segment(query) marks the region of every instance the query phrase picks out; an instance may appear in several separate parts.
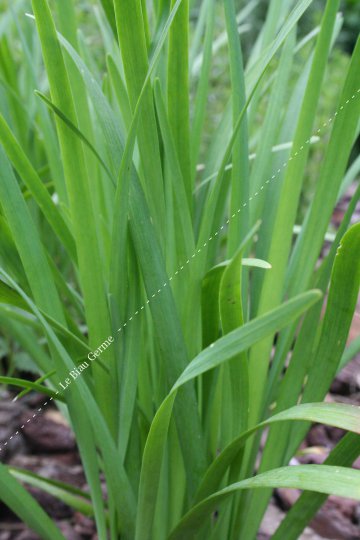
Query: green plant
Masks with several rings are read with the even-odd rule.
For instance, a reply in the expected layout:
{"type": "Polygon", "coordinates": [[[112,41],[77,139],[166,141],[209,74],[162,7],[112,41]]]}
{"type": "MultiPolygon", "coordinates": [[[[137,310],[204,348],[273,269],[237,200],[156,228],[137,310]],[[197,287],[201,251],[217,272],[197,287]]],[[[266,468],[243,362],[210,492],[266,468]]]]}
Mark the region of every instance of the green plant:
{"type": "MultiPolygon", "coordinates": [[[[360,41],[355,47],[332,119],[318,129],[316,119],[328,58],[340,29],[337,0],[328,0],[319,30],[297,41],[296,26],[312,0],[270,2],[266,20],[246,64],[241,51],[234,0],[223,0],[231,85],[230,100],[206,149],[201,147],[208,102],[216,0],[203,0],[195,27],[189,30],[189,1],[103,0],[94,4],[93,18],[101,34],[106,66],[78,30],[73,0],[57,0],[51,12],[47,0],[32,0],[33,18],[19,17],[27,3],[21,1],[5,10],[0,35],[0,143],[1,242],[0,321],[36,363],[40,379],[32,384],[20,378],[1,377],[3,383],[44,392],[59,407],[74,429],[90,493],[0,465],[0,498],[44,539],[62,539],[62,534],[18,481],[34,484],[96,519],[99,540],[185,538],[254,539],[273,488],[284,485],[306,490],[275,534],[275,538],[297,538],[329,493],[360,499],[359,472],[350,468],[360,451],[359,408],[322,402],[341,363],[359,289],[360,224],[347,229],[360,192],[358,187],[326,258],[317,264],[331,215],[341,189],[349,156],[359,131],[360,93],[360,41]],[[312,422],[323,422],[349,431],[322,466],[287,466],[312,422]],[[296,238],[294,230],[312,136],[330,133],[312,200],[296,238]],[[292,64],[299,50],[310,41],[309,54],[293,82],[292,64]],[[270,426],[258,473],[255,467],[261,432],[270,426]],[[262,124],[256,121],[257,107],[265,94],[269,99],[262,124]],[[105,474],[108,496],[104,501],[99,472],[105,474]],[[200,152],[205,156],[201,172],[197,168],[200,152]],[[324,317],[321,310],[329,288],[324,317]],[[195,89],[191,107],[189,87],[195,89]],[[48,78],[43,77],[41,54],[48,78]]],[[[238,16],[246,19],[247,7],[238,16]]]]}

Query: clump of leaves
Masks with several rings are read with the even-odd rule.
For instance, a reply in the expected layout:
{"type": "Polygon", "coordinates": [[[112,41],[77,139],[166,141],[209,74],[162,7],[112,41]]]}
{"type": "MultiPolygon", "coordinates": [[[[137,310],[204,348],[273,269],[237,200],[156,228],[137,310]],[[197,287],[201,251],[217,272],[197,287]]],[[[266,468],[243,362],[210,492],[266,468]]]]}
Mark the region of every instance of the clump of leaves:
{"type": "Polygon", "coordinates": [[[301,488],[304,492],[273,537],[296,539],[330,493],[360,499],[360,473],[350,467],[360,452],[359,408],[322,402],[338,369],[350,358],[345,347],[359,289],[360,267],[360,225],[348,226],[360,192],[356,191],[326,257],[317,264],[333,210],[341,191],[352,179],[346,165],[359,132],[360,92],[360,42],[356,46],[338,92],[338,107],[332,118],[318,127],[315,120],[330,56],[341,27],[338,0],[325,1],[321,25],[307,36],[296,37],[297,24],[312,1],[270,2],[266,19],[248,58],[244,59],[237,29],[257,2],[251,2],[237,14],[233,0],[222,3],[231,87],[230,99],[212,136],[204,138],[212,62],[218,46],[215,21],[220,9],[215,0],[203,0],[190,36],[188,0],[165,1],[107,0],[87,4],[102,40],[101,50],[91,47],[80,31],[72,0],[57,1],[33,0],[31,8],[24,0],[7,6],[0,30],[0,151],[1,241],[0,321],[35,362],[40,379],[35,383],[4,377],[2,382],[42,392],[53,399],[72,424],[91,494],[83,494],[69,486],[0,465],[0,498],[44,539],[55,540],[64,536],[18,481],[39,486],[95,520],[99,539],[106,539],[255,538],[274,487],[301,488]],[[349,431],[321,466],[288,466],[312,422],[323,422],[349,431]],[[313,195],[302,224],[296,220],[311,145],[325,133],[328,138],[313,195]],[[306,45],[304,68],[293,71],[293,61],[306,45]],[[269,99],[261,124],[256,113],[264,95],[269,99]],[[258,468],[259,442],[264,428],[269,430],[258,468]],[[106,478],[107,498],[103,497],[100,474],[106,478]]]}

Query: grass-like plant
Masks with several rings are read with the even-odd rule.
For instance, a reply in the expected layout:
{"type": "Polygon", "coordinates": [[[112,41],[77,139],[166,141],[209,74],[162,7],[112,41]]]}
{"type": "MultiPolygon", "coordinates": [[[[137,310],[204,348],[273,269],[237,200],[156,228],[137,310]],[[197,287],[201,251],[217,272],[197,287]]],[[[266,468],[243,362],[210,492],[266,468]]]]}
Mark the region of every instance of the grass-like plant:
{"type": "Polygon", "coordinates": [[[347,165],[360,128],[360,42],[355,47],[332,118],[324,125],[315,123],[329,58],[342,25],[338,0],[325,0],[321,24],[308,35],[297,38],[297,24],[312,0],[270,1],[265,23],[245,63],[237,26],[244,23],[257,2],[249,2],[238,12],[235,0],[200,1],[196,21],[189,25],[189,0],[108,0],[83,2],[101,39],[90,44],[78,29],[77,3],[70,0],[32,0],[32,7],[22,1],[5,3],[0,22],[0,228],[0,323],[29,354],[37,367],[38,382],[2,377],[1,382],[45,393],[69,420],[74,431],[89,486],[89,493],[2,464],[0,468],[0,498],[44,540],[64,539],[60,531],[22,485],[21,481],[44,489],[95,520],[99,539],[254,539],[274,488],[289,487],[305,490],[272,538],[296,539],[330,493],[360,499],[360,473],[350,467],[360,452],[360,409],[323,401],[335,374],[352,357],[345,347],[360,285],[360,225],[348,227],[360,193],[358,188],[326,255],[318,262],[335,204],[358,170],[358,158],[347,173],[347,165]],[[324,465],[288,466],[312,422],[321,422],[350,431],[330,454],[324,465]],[[230,97],[214,133],[207,132],[212,59],[222,39],[227,49],[231,88],[230,97]],[[312,201],[302,224],[296,219],[312,143],[322,136],[326,143],[312,201]],[[224,17],[226,32],[220,38],[214,33],[219,17],[224,17]],[[266,427],[268,432],[265,446],[260,455],[260,437],[266,427]],[[107,497],[102,496],[101,472],[106,478],[107,497]]]}

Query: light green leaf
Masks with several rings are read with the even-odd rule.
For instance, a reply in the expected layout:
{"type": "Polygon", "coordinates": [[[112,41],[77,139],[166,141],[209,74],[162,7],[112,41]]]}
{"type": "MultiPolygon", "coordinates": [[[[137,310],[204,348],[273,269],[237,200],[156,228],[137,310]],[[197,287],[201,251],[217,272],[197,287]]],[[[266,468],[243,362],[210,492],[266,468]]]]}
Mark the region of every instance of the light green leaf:
{"type": "Polygon", "coordinates": [[[11,509],[33,530],[45,540],[65,540],[65,538],[49,516],[44,511],[31,495],[14,479],[3,464],[0,464],[0,499],[11,509]]]}
{"type": "Polygon", "coordinates": [[[77,511],[85,515],[90,516],[94,515],[92,504],[89,501],[90,498],[88,494],[61,482],[59,482],[45,478],[26,470],[12,467],[9,467],[8,470],[11,475],[18,480],[34,487],[38,488],[60,500],[77,511]]]}
{"type": "Polygon", "coordinates": [[[192,539],[207,517],[218,505],[239,490],[254,489],[267,487],[274,488],[288,488],[309,490],[327,494],[332,494],[342,497],[347,497],[360,500],[360,471],[342,467],[320,465],[306,465],[278,468],[231,485],[207,498],[186,514],[179,524],[169,536],[169,540],[192,539]]]}
{"type": "Polygon", "coordinates": [[[172,389],[158,410],[152,423],[145,447],[141,472],[138,509],[136,529],[136,540],[146,540],[151,533],[151,525],[155,506],[162,460],[170,418],[177,391],[183,385],[196,377],[225,362],[247,349],[258,340],[272,332],[288,324],[293,319],[297,317],[320,298],[320,293],[316,291],[311,291],[291,300],[273,311],[231,332],[201,352],[188,366],[174,384],[172,389]]]}

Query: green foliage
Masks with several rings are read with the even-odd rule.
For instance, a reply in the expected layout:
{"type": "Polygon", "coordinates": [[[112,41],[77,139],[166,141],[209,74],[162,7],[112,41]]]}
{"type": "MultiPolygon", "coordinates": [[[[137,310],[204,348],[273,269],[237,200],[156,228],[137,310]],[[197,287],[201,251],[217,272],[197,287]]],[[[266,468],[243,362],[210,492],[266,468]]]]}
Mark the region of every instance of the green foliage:
{"type": "Polygon", "coordinates": [[[99,539],[157,540],[181,538],[254,540],[273,489],[282,486],[307,490],[275,534],[277,540],[297,537],[330,493],[360,499],[359,474],[350,467],[360,451],[358,408],[322,402],[336,373],[359,348],[358,339],[345,348],[359,288],[360,225],[349,227],[360,189],[356,191],[326,257],[320,257],[338,195],[352,182],[359,169],[354,146],[359,133],[360,91],[360,41],[349,59],[338,61],[337,41],[341,25],[338,0],[321,1],[322,13],[318,28],[307,27],[312,0],[272,1],[253,40],[244,37],[259,2],[252,0],[238,12],[237,2],[170,0],[17,1],[1,3],[0,46],[0,323],[4,335],[0,354],[9,356],[9,339],[25,354],[20,365],[36,371],[36,383],[14,375],[14,366],[0,377],[0,382],[24,393],[35,390],[53,400],[71,419],[90,493],[4,465],[0,466],[0,498],[43,538],[62,539],[61,533],[22,486],[21,482],[40,488],[95,519],[99,539]],[[349,430],[323,466],[288,466],[313,421],[349,430]],[[89,365],[74,381],[68,375],[81,362],[89,365]],[[265,449],[259,457],[259,442],[264,429],[268,430],[265,449]],[[105,477],[108,496],[104,501],[100,477],[105,477]],[[329,90],[329,80],[340,82],[329,90]]]}

